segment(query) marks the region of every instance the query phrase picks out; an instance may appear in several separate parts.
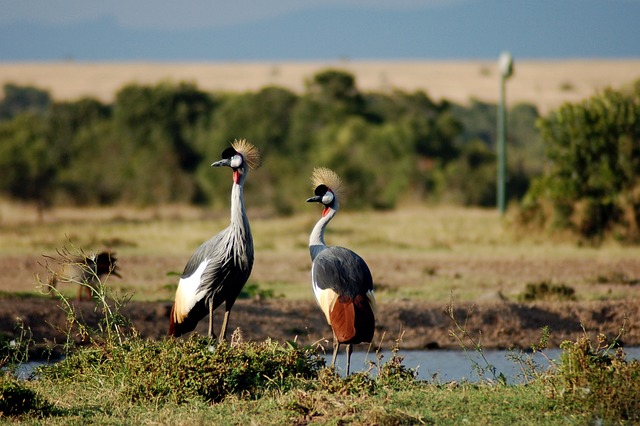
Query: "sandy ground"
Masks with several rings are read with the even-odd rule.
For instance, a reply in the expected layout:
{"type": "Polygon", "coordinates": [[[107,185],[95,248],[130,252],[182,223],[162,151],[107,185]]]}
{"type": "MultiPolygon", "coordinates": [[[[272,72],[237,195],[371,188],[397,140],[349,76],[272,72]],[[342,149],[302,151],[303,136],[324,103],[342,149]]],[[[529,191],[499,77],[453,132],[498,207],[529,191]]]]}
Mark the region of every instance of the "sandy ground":
{"type": "MultiPolygon", "coordinates": [[[[408,91],[423,90],[436,100],[445,98],[458,103],[467,104],[471,98],[495,103],[499,95],[499,75],[496,61],[361,61],[298,62],[162,63],[133,62],[129,63],[54,62],[48,63],[0,63],[0,84],[11,82],[24,85],[32,85],[49,90],[55,99],[76,99],[83,96],[96,97],[104,101],[111,101],[122,86],[129,83],[153,84],[160,81],[186,81],[196,83],[201,89],[211,91],[255,91],[267,85],[278,85],[299,92],[305,89],[305,81],[321,70],[329,68],[344,69],[354,74],[359,88],[364,91],[384,91],[399,89],[408,91]]],[[[507,83],[507,102],[513,104],[523,102],[535,104],[543,115],[565,102],[575,102],[588,97],[608,86],[619,88],[640,78],[640,60],[586,60],[522,61],[515,57],[514,74],[507,83]]]]}

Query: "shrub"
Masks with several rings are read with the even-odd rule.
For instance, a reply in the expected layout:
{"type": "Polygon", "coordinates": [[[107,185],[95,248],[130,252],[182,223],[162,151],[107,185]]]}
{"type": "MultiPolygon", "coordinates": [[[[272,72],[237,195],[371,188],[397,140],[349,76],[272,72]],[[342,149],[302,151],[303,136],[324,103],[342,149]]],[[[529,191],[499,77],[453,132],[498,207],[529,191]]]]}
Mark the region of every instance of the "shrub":
{"type": "Polygon", "coordinates": [[[563,301],[568,300],[575,300],[575,290],[571,287],[567,286],[563,284],[557,285],[545,281],[538,283],[530,283],[526,285],[524,292],[519,295],[518,299],[522,301],[553,300],[563,301]]]}
{"type": "Polygon", "coordinates": [[[621,348],[613,349],[615,342],[607,345],[605,336],[601,334],[598,338],[598,345],[594,348],[589,338],[581,337],[576,342],[566,341],[560,345],[563,350],[557,374],[550,378],[551,397],[570,410],[590,414],[597,418],[609,421],[640,421],[640,360],[626,361],[624,352],[621,348]]]}
{"type": "Polygon", "coordinates": [[[0,101],[0,122],[11,119],[20,114],[27,113],[32,113],[40,115],[44,114],[51,102],[51,97],[49,92],[32,86],[21,86],[7,82],[3,87],[4,95],[0,101]]]}
{"type": "Polygon", "coordinates": [[[31,389],[23,382],[8,374],[2,372],[0,375],[0,419],[4,416],[13,416],[25,414],[31,412],[37,412],[44,413],[51,410],[51,405],[40,397],[35,391],[31,389]]]}
{"type": "Polygon", "coordinates": [[[418,373],[416,369],[409,368],[403,365],[404,357],[397,354],[398,349],[397,346],[392,349],[393,354],[389,361],[380,366],[377,381],[377,386],[387,387],[396,390],[402,390],[408,385],[415,382],[418,373]]]}
{"type": "Polygon", "coordinates": [[[544,174],[533,183],[524,200],[520,220],[528,224],[532,220],[550,228],[568,229],[597,243],[607,232],[622,240],[635,241],[640,240],[640,199],[639,195],[640,153],[639,149],[640,129],[637,124],[640,119],[640,84],[636,84],[635,89],[628,92],[609,90],[578,104],[565,104],[557,111],[538,121],[546,148],[548,166],[544,174]]]}
{"type": "Polygon", "coordinates": [[[259,299],[269,299],[278,297],[272,289],[264,289],[260,288],[259,284],[255,283],[247,283],[243,288],[240,293],[238,297],[240,299],[252,299],[250,298],[259,299]]]}
{"type": "Polygon", "coordinates": [[[447,184],[447,194],[445,201],[454,201],[460,204],[468,206],[473,205],[486,207],[495,205],[496,173],[496,156],[481,140],[474,140],[466,145],[458,159],[449,163],[445,169],[445,177],[447,184]]]}
{"type": "Polygon", "coordinates": [[[188,339],[168,339],[159,343],[135,338],[111,348],[97,346],[77,352],[57,364],[42,368],[39,373],[43,379],[79,383],[88,388],[111,395],[114,400],[124,402],[147,401],[183,403],[197,397],[207,401],[220,401],[231,395],[249,398],[256,398],[271,390],[286,391],[302,380],[317,376],[319,370],[324,364],[324,359],[317,357],[310,347],[299,347],[293,343],[279,344],[270,340],[262,342],[222,342],[214,346],[212,340],[204,337],[194,336],[188,339]]]}

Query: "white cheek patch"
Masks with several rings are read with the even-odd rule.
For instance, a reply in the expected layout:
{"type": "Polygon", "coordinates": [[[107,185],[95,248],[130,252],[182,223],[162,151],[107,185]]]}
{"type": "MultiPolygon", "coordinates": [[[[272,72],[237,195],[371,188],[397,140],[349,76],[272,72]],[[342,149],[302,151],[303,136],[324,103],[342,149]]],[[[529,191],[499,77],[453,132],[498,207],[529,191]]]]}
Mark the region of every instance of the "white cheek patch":
{"type": "Polygon", "coordinates": [[[331,191],[327,191],[323,196],[322,198],[322,202],[324,205],[328,205],[329,204],[333,201],[334,197],[333,193],[331,191]]]}
{"type": "Polygon", "coordinates": [[[232,168],[239,168],[242,164],[243,160],[242,156],[238,155],[234,155],[231,160],[230,165],[232,168]]]}

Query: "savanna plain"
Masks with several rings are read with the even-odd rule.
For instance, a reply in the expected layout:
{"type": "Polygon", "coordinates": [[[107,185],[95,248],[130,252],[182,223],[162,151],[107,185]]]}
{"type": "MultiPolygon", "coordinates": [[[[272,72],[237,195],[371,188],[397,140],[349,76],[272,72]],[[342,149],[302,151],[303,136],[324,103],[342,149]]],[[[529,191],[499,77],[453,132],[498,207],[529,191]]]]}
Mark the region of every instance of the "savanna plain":
{"type": "MultiPolygon", "coordinates": [[[[402,365],[401,358],[376,358],[370,373],[356,373],[346,379],[322,368],[314,353],[330,349],[331,331],[316,307],[309,281],[308,234],[321,213],[301,199],[301,208],[292,216],[278,217],[253,209],[247,199],[257,259],[242,297],[232,309],[230,329],[237,330],[230,343],[215,347],[206,338],[166,339],[168,316],[179,275],[194,248],[228,224],[228,209],[170,205],[140,209],[121,206],[104,208],[49,208],[41,218],[35,206],[0,199],[0,327],[3,345],[15,349],[2,352],[4,366],[10,369],[26,356],[66,356],[65,361],[46,367],[33,380],[15,382],[3,375],[0,420],[27,424],[608,424],[640,421],[638,363],[622,361],[613,344],[640,345],[640,248],[608,240],[596,246],[553,231],[532,233],[515,225],[511,209],[504,217],[493,210],[403,203],[392,211],[341,211],[327,231],[327,244],[348,246],[367,260],[373,274],[379,307],[374,344],[358,350],[466,349],[514,348],[514,361],[522,366],[524,384],[509,384],[499,377],[484,373],[479,383],[415,381],[414,372],[402,365]],[[117,256],[121,279],[113,275],[103,280],[105,294],[117,301],[108,304],[131,323],[127,330],[112,326],[113,313],[98,301],[74,301],[77,288],[72,284],[60,284],[61,298],[52,298],[37,284],[46,282],[51,271],[59,267],[60,252],[75,253],[111,249],[117,256]],[[527,357],[530,351],[563,346],[563,359],[552,372],[541,371],[527,357]],[[93,331],[80,332],[78,323],[93,331]]],[[[575,73],[559,79],[547,97],[540,83],[536,89],[541,108],[552,108],[584,87],[589,93],[615,81],[580,79],[577,69],[586,73],[597,68],[578,65],[575,73]]],[[[490,63],[465,64],[469,72],[486,85],[498,86],[490,63]]],[[[264,64],[263,74],[277,82],[288,68],[264,64]]],[[[624,83],[638,75],[638,61],[623,62],[624,83]]],[[[389,74],[378,70],[376,84],[390,84],[389,74]]],[[[247,186],[260,183],[260,170],[252,174],[247,186]]],[[[204,320],[196,331],[205,336],[207,325],[204,320]]],[[[459,96],[474,97],[472,89],[459,96]]],[[[0,74],[13,66],[1,65],[0,74]]],[[[217,328],[222,315],[214,314],[217,328]]],[[[535,93],[522,100],[535,101],[535,93]]],[[[39,85],[37,80],[18,82],[39,85]]]]}

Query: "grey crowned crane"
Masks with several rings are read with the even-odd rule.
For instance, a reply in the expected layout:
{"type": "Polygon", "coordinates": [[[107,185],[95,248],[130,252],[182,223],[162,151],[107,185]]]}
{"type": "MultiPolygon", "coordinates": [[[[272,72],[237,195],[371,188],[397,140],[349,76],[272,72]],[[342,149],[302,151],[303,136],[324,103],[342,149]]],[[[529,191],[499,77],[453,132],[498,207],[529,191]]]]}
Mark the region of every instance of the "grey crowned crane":
{"type": "Polygon", "coordinates": [[[122,278],[117,269],[117,260],[114,253],[107,251],[103,251],[92,255],[73,258],[68,258],[62,265],[60,269],[52,274],[48,281],[50,293],[56,287],[59,282],[78,284],[77,300],[82,302],[84,293],[86,292],[87,300],[91,299],[92,293],[98,283],[102,280],[104,276],[113,275],[122,278]]]}
{"type": "Polygon", "coordinates": [[[233,179],[231,194],[231,210],[230,225],[200,246],[189,259],[181,276],[170,315],[169,335],[177,337],[195,329],[198,322],[209,314],[209,338],[215,338],[213,331],[213,311],[225,302],[225,312],[220,335],[220,339],[226,339],[226,333],[230,312],[237,298],[250,275],[254,260],[254,252],[252,236],[243,200],[243,186],[250,170],[260,166],[260,156],[257,148],[244,140],[236,140],[222,154],[222,160],[212,163],[213,167],[227,166],[232,169],[233,179]]]}
{"type": "Polygon", "coordinates": [[[342,184],[337,174],[326,168],[315,168],[311,179],[315,195],[306,202],[317,202],[323,205],[322,216],[312,230],[309,241],[309,245],[312,262],[312,286],[316,300],[333,332],[333,349],[332,366],[334,367],[340,345],[345,343],[347,357],[346,374],[349,374],[352,345],[372,341],[375,327],[376,302],[374,296],[372,275],[365,261],[357,254],[346,248],[335,246],[328,247],[324,240],[325,228],[339,210],[339,199],[342,194],[342,184]]]}

